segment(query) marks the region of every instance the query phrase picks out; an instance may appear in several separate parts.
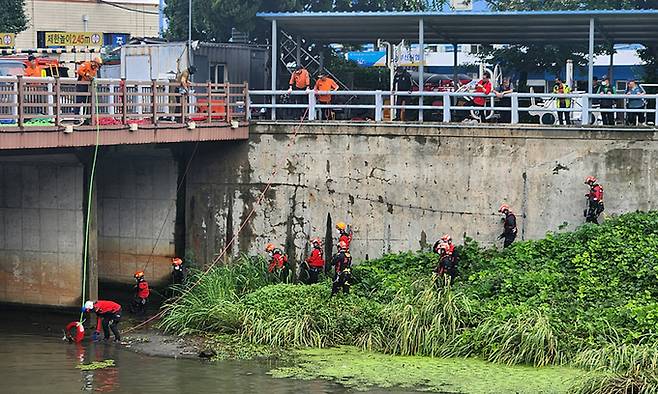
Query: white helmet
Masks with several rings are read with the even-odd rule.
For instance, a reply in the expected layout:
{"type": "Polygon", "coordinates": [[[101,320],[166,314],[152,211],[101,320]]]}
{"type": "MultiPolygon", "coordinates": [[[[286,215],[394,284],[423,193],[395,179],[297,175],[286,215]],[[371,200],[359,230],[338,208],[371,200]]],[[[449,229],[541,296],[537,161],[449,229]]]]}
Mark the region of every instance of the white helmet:
{"type": "Polygon", "coordinates": [[[93,309],[94,305],[93,301],[89,300],[87,301],[86,301],[84,305],[84,309],[88,311],[93,309]]]}

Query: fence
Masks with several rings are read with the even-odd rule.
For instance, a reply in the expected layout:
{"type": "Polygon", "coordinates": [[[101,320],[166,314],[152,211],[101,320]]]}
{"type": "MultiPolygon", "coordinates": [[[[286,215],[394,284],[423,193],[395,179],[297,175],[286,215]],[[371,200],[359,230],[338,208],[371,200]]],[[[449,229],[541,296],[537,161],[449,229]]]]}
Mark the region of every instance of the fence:
{"type": "Polygon", "coordinates": [[[290,94],[286,91],[257,90],[249,91],[250,105],[255,109],[261,109],[260,114],[273,120],[298,118],[304,112],[308,111],[308,120],[325,118],[366,119],[378,122],[392,119],[395,110],[415,111],[418,121],[429,121],[450,122],[467,120],[480,121],[494,121],[512,124],[524,123],[559,124],[564,117],[564,122],[583,125],[613,125],[619,123],[618,114],[624,114],[623,121],[638,126],[654,126],[658,124],[657,95],[630,95],[626,94],[604,95],[581,93],[562,94],[544,93],[524,93],[492,94],[461,92],[403,92],[377,91],[346,91],[320,92],[319,95],[331,95],[332,103],[319,103],[314,91],[294,91],[290,94]],[[475,97],[484,97],[485,107],[473,104],[475,97]],[[406,99],[407,103],[401,105],[401,99],[406,99]]]}
{"type": "Polygon", "coordinates": [[[0,77],[0,125],[22,127],[31,125],[58,126],[66,124],[82,124],[123,125],[131,123],[147,123],[156,124],[197,122],[214,123],[229,123],[248,119],[247,84],[216,84],[208,83],[200,84],[192,83],[188,89],[183,89],[178,83],[166,81],[138,81],[98,79],[91,83],[69,78],[48,78],[0,77]]]}

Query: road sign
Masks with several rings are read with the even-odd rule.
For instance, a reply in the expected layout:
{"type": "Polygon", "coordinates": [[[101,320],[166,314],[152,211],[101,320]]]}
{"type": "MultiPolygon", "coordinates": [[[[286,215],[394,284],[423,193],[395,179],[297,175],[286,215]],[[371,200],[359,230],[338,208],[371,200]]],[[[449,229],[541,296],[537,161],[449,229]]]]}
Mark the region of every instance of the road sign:
{"type": "Polygon", "coordinates": [[[58,46],[103,46],[103,34],[99,32],[45,32],[45,46],[49,47],[58,46]]]}
{"type": "Polygon", "coordinates": [[[13,48],[15,45],[15,34],[13,33],[0,33],[0,37],[2,38],[0,43],[0,47],[5,48],[13,48]]]}

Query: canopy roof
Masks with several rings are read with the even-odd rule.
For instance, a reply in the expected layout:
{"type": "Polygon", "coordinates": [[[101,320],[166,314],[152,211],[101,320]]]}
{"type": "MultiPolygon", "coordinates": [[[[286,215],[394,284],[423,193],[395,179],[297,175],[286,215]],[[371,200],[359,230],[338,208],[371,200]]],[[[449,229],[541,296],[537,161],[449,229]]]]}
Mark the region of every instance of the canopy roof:
{"type": "Polygon", "coordinates": [[[368,43],[381,39],[396,42],[402,39],[417,43],[419,33],[419,20],[423,18],[425,43],[492,44],[545,44],[565,42],[588,43],[590,19],[595,21],[595,40],[617,44],[630,43],[648,44],[658,42],[658,10],[599,10],[595,11],[528,11],[506,12],[337,12],[317,13],[260,13],[256,15],[267,20],[276,20],[278,27],[290,34],[297,34],[311,41],[327,43],[368,43]]]}

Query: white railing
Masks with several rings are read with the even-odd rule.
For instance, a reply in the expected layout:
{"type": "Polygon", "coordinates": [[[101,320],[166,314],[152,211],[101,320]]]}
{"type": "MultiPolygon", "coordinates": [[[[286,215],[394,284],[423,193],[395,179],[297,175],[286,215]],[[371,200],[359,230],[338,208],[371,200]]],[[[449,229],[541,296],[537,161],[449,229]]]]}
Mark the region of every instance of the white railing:
{"type": "Polygon", "coordinates": [[[353,113],[366,114],[365,118],[379,122],[391,119],[391,115],[395,110],[418,111],[420,119],[437,121],[445,123],[467,119],[478,121],[496,121],[512,124],[524,123],[559,124],[560,113],[565,113],[564,122],[579,125],[589,125],[606,124],[611,126],[618,123],[617,114],[624,114],[623,124],[633,120],[636,126],[655,126],[658,122],[658,111],[656,107],[658,95],[630,95],[626,94],[604,95],[581,93],[562,94],[544,93],[512,93],[501,95],[464,92],[408,92],[372,91],[336,91],[332,92],[296,91],[289,93],[285,90],[253,90],[248,92],[253,115],[253,109],[260,109],[261,114],[273,120],[284,119],[297,119],[305,112],[308,120],[322,119],[324,110],[335,115],[336,111],[349,112],[345,118],[364,118],[353,113]],[[473,97],[484,97],[486,102],[484,107],[472,104],[473,97]],[[410,102],[403,105],[387,103],[389,97],[397,101],[404,97],[410,102]],[[318,95],[331,95],[332,103],[319,103],[318,95]],[[639,99],[643,106],[636,108],[627,108],[629,102],[636,103],[639,99]],[[424,98],[423,105],[416,104],[420,96],[424,98]],[[302,99],[302,103],[289,103],[302,99]],[[565,106],[565,100],[570,101],[569,106],[565,106]]]}

